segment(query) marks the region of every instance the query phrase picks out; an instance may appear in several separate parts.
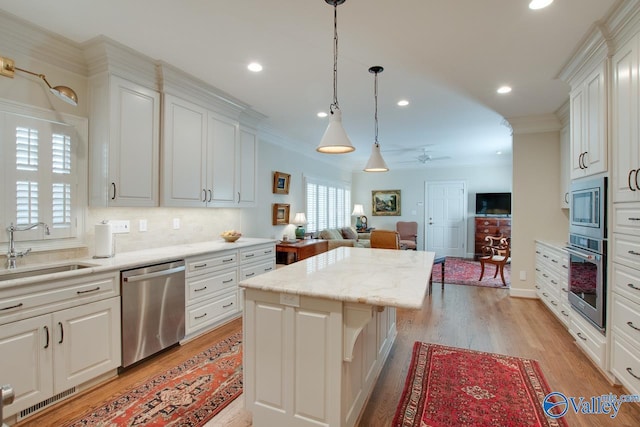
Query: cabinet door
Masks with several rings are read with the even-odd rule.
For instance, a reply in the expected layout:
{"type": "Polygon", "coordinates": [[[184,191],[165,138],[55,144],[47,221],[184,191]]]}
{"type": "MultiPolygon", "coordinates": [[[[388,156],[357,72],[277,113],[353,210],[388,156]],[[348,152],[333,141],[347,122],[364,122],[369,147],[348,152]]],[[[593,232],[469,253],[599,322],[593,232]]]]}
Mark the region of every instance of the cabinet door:
{"type": "Polygon", "coordinates": [[[633,38],[619,50],[613,58],[613,101],[612,124],[613,152],[613,174],[612,185],[614,202],[619,202],[640,200],[640,193],[635,186],[635,170],[640,167],[638,141],[638,119],[639,115],[638,100],[638,38],[633,38]]]}
{"type": "Polygon", "coordinates": [[[110,141],[109,158],[110,196],[108,202],[109,206],[158,206],[159,182],[159,131],[160,97],[158,92],[152,90],[113,75],[110,80],[110,141]]]}
{"type": "Polygon", "coordinates": [[[584,99],[582,85],[577,89],[572,91],[570,95],[570,121],[571,175],[572,179],[578,178],[584,176],[584,168],[582,163],[583,149],[583,123],[584,99]]]}
{"type": "Polygon", "coordinates": [[[591,175],[608,171],[607,170],[607,101],[606,80],[607,74],[604,60],[593,73],[589,76],[585,82],[585,93],[587,97],[587,101],[585,105],[584,126],[586,133],[583,137],[584,149],[583,164],[586,168],[585,175],[591,175]]]}
{"type": "Polygon", "coordinates": [[[53,377],[51,372],[54,346],[50,322],[51,315],[41,316],[7,324],[0,327],[0,352],[2,359],[0,366],[0,377],[3,384],[10,384],[15,390],[15,399],[13,403],[3,408],[3,416],[10,416],[48,398],[53,395],[53,377]]]}
{"type": "Polygon", "coordinates": [[[209,151],[208,160],[208,181],[212,190],[212,197],[209,204],[212,206],[233,206],[237,204],[236,200],[236,174],[237,154],[238,123],[232,120],[217,114],[210,112],[208,126],[209,151]]]}
{"type": "Polygon", "coordinates": [[[120,305],[118,296],[89,304],[53,313],[53,345],[55,349],[53,372],[56,393],[87,381],[118,367],[121,363],[120,324],[120,305]]]}
{"type": "Polygon", "coordinates": [[[239,156],[239,160],[237,173],[238,191],[238,202],[240,206],[255,206],[256,200],[256,181],[257,159],[257,138],[255,133],[245,129],[240,129],[239,156]]]}
{"type": "Polygon", "coordinates": [[[162,206],[189,207],[204,207],[211,194],[206,182],[207,152],[207,113],[205,109],[171,95],[165,95],[164,106],[164,120],[162,206]]]}

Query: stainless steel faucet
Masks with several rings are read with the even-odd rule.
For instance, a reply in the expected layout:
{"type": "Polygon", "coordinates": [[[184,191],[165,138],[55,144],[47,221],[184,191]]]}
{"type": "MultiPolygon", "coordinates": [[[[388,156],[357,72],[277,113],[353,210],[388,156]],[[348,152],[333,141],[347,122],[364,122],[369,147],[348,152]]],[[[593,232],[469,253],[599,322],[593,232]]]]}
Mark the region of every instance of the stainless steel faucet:
{"type": "Polygon", "coordinates": [[[49,227],[46,223],[42,222],[37,223],[24,226],[14,226],[13,222],[9,227],[6,228],[9,235],[9,250],[7,254],[7,268],[12,269],[16,268],[16,261],[18,257],[23,257],[31,252],[31,247],[25,251],[20,252],[16,252],[14,236],[14,232],[19,231],[26,231],[34,228],[38,226],[43,226],[45,230],[45,235],[50,235],[50,231],[49,227]]]}

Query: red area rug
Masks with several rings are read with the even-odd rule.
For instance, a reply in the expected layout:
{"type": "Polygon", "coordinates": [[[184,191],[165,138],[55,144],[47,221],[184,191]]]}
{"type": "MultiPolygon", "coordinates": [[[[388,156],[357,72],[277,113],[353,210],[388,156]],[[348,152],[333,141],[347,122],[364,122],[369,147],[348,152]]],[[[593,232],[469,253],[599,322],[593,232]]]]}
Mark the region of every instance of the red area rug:
{"type": "Polygon", "coordinates": [[[543,410],[543,400],[550,390],[536,360],[532,360],[439,345],[415,342],[404,390],[392,424],[395,427],[434,427],[455,426],[459,427],[518,426],[558,426],[567,427],[566,422],[561,418],[555,420],[546,416],[543,410]]]}
{"type": "MultiPolygon", "coordinates": [[[[455,284],[477,286],[503,288],[505,287],[500,278],[500,273],[494,280],[493,276],[495,272],[495,266],[486,264],[485,273],[482,281],[478,281],[481,270],[480,262],[470,259],[451,257],[447,257],[445,264],[445,284],[455,284]]],[[[441,283],[441,265],[434,265],[433,270],[433,283],[441,283]]],[[[507,287],[510,287],[510,264],[506,264],[504,270],[504,274],[507,287]]]]}
{"type": "Polygon", "coordinates": [[[242,334],[238,332],[219,342],[209,349],[193,357],[180,365],[128,390],[110,401],[79,418],[66,424],[65,427],[90,426],[184,426],[197,427],[202,426],[242,393],[242,351],[241,346],[242,334]]]}

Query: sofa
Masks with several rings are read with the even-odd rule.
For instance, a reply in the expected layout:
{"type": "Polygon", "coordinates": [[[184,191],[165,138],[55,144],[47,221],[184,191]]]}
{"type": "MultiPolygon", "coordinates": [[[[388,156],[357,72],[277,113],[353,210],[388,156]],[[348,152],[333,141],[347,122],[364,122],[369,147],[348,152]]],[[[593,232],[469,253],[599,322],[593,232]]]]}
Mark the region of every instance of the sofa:
{"type": "Polygon", "coordinates": [[[328,241],[328,250],[343,246],[356,247],[363,247],[370,248],[370,233],[359,233],[352,227],[344,227],[342,228],[334,228],[321,230],[317,237],[328,241]]]}

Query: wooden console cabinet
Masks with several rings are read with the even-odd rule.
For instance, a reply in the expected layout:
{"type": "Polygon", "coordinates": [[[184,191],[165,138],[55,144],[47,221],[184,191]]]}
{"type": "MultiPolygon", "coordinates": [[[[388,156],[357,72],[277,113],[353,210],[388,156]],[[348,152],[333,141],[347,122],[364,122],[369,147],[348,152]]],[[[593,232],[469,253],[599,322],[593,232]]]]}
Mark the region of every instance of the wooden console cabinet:
{"type": "Polygon", "coordinates": [[[485,237],[488,236],[494,236],[511,237],[511,217],[505,217],[477,216],[475,219],[475,240],[474,259],[477,259],[482,252],[481,247],[486,244],[485,237]]]}
{"type": "Polygon", "coordinates": [[[309,239],[307,240],[300,240],[293,242],[281,242],[276,245],[276,257],[277,263],[287,265],[328,251],[328,241],[320,239],[309,239]]]}

